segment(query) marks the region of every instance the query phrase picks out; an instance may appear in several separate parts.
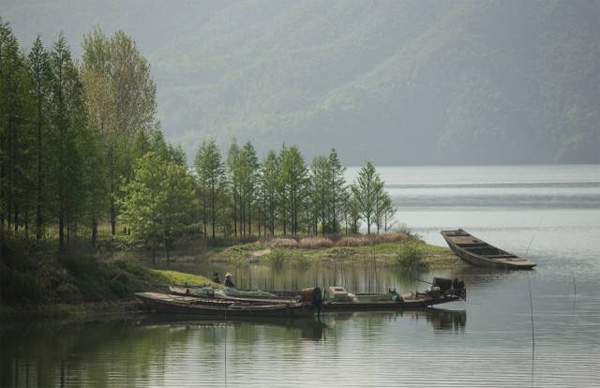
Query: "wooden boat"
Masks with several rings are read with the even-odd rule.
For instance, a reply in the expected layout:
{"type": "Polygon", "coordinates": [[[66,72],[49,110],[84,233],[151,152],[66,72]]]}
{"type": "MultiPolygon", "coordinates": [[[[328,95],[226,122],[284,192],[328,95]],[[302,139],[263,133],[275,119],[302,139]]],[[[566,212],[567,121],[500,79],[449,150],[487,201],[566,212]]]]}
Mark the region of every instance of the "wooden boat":
{"type": "Polygon", "coordinates": [[[443,230],[441,233],[452,251],[463,260],[475,266],[488,267],[507,269],[531,269],[537,265],[530,260],[507,252],[491,245],[471,235],[462,229],[456,230],[443,230]]]}
{"type": "Polygon", "coordinates": [[[353,294],[347,293],[343,287],[330,287],[322,306],[323,312],[334,311],[354,311],[377,310],[410,310],[427,308],[440,304],[463,300],[466,298],[466,290],[464,287],[464,283],[460,282],[460,288],[452,288],[452,280],[444,279],[446,286],[442,288],[436,285],[435,278],[433,288],[425,292],[419,292],[407,294],[399,294],[392,290],[386,294],[379,293],[375,294],[369,293],[363,293],[353,294]]]}
{"type": "Polygon", "coordinates": [[[135,293],[136,297],[152,310],[163,313],[186,314],[191,314],[209,316],[255,317],[303,317],[312,316],[314,312],[314,306],[310,303],[266,304],[247,304],[224,300],[167,294],[155,292],[135,293]]]}
{"type": "Polygon", "coordinates": [[[214,299],[240,303],[253,304],[285,304],[298,303],[300,298],[283,297],[270,293],[258,290],[235,290],[231,289],[227,290],[215,289],[210,287],[187,285],[175,285],[169,287],[170,292],[175,295],[190,296],[205,298],[214,298],[214,299]]]}
{"type": "MultiPolygon", "coordinates": [[[[298,298],[290,299],[284,296],[280,299],[269,298],[265,299],[259,298],[231,297],[226,295],[218,290],[208,291],[212,298],[196,298],[198,303],[208,304],[211,300],[215,303],[241,303],[247,305],[263,305],[267,304],[278,305],[287,305],[301,303],[308,303],[323,311],[334,311],[395,310],[404,310],[424,308],[439,304],[466,299],[466,290],[462,281],[438,278],[434,278],[431,290],[409,294],[399,294],[394,291],[387,293],[374,293],[348,294],[343,287],[329,287],[328,296],[324,301],[320,287],[302,289],[300,292],[294,292],[290,294],[299,294],[298,298]]],[[[207,292],[206,288],[199,290],[200,286],[170,286],[171,292],[181,296],[192,296],[205,295],[207,292]]]]}

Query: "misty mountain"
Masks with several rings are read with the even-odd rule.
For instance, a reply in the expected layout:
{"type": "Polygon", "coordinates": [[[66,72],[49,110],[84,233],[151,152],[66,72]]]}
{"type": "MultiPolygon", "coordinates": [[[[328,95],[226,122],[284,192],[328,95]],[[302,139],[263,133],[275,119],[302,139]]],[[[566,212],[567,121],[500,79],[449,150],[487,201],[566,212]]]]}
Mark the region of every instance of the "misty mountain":
{"type": "Polygon", "coordinates": [[[82,34],[98,24],[108,33],[121,28],[134,37],[142,53],[149,59],[158,88],[160,120],[167,139],[183,145],[191,159],[201,140],[212,135],[224,149],[234,136],[240,141],[251,140],[258,150],[278,149],[283,142],[297,144],[308,159],[336,147],[345,164],[360,164],[369,159],[380,165],[431,164],[600,163],[600,3],[596,1],[298,1],[273,1],[261,0],[204,2],[188,1],[70,1],[38,2],[10,0],[0,12],[27,49],[38,32],[49,44],[63,29],[76,54],[80,55],[82,34]]]}

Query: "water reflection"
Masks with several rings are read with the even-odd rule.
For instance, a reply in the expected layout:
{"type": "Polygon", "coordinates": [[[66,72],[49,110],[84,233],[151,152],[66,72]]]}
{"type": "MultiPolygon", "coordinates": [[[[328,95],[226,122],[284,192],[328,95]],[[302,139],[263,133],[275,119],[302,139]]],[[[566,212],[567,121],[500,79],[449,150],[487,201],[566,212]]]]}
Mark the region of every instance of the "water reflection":
{"type": "MultiPolygon", "coordinates": [[[[234,268],[222,263],[171,263],[168,267],[169,269],[198,274],[206,276],[215,272],[233,272],[238,288],[245,289],[260,289],[265,291],[298,290],[302,288],[318,286],[324,289],[330,286],[344,286],[349,292],[360,293],[386,292],[390,289],[396,288],[399,292],[412,292],[416,290],[422,291],[430,286],[418,279],[431,281],[434,276],[453,277],[452,271],[437,271],[418,274],[409,274],[397,268],[393,267],[391,262],[387,263],[377,262],[366,258],[357,264],[349,261],[339,260],[333,262],[317,263],[309,267],[301,268],[292,266],[280,269],[258,264],[242,265],[234,268]]],[[[161,264],[158,268],[167,268],[166,264],[161,264]]]]}
{"type": "Polygon", "coordinates": [[[323,321],[313,318],[304,318],[292,319],[288,318],[256,317],[230,317],[226,320],[209,317],[206,318],[186,315],[168,314],[147,314],[136,323],[141,327],[188,328],[186,329],[216,327],[231,327],[235,329],[250,324],[283,328],[301,333],[300,338],[313,340],[317,341],[322,339],[324,331],[328,328],[327,324],[323,321]]]}
{"type": "Polygon", "coordinates": [[[152,314],[121,322],[78,325],[20,324],[2,328],[0,332],[1,348],[1,386],[8,387],[46,386],[115,385],[143,386],[150,380],[162,379],[181,362],[198,362],[203,366],[197,366],[216,379],[220,377],[220,364],[226,362],[236,366],[236,358],[230,354],[241,352],[248,357],[262,357],[271,344],[287,344],[278,352],[284,352],[279,356],[294,360],[299,366],[305,362],[302,356],[305,341],[314,342],[330,341],[352,333],[358,327],[365,341],[381,329],[405,320],[406,324],[426,325],[433,329],[458,332],[465,329],[467,312],[436,309],[427,309],[422,311],[362,313],[324,313],[320,319],[235,319],[226,321],[211,319],[191,319],[187,316],[152,314]]]}
{"type": "Polygon", "coordinates": [[[388,312],[355,312],[351,313],[345,312],[323,314],[323,321],[337,323],[353,319],[362,319],[366,317],[375,317],[375,319],[383,321],[391,321],[399,319],[403,319],[409,321],[419,322],[421,321],[425,322],[435,330],[456,331],[464,331],[466,324],[467,314],[466,310],[450,310],[435,308],[427,308],[429,309],[388,312]]]}

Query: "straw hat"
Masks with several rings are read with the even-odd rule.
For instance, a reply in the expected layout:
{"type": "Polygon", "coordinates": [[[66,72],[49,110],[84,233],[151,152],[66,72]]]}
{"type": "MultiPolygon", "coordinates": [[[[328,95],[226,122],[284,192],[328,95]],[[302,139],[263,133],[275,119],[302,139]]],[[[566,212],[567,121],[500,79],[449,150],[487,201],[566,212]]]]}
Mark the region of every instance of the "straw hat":
{"type": "Polygon", "coordinates": [[[225,276],[226,277],[230,277],[233,275],[231,273],[227,272],[225,276]]]}

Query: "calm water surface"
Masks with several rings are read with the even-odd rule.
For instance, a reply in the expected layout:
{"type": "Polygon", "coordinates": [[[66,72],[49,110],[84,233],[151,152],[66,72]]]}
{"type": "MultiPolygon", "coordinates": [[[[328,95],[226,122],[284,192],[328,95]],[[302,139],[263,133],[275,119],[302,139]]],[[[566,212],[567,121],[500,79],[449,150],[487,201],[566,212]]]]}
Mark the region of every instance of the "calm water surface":
{"type": "MultiPolygon", "coordinates": [[[[503,166],[495,167],[387,167],[379,169],[398,208],[398,225],[404,223],[430,243],[443,245],[439,229],[461,227],[489,242],[519,254],[525,254],[539,264],[532,272],[506,272],[468,267],[421,275],[425,279],[440,275],[464,278],[468,288],[468,301],[444,305],[444,309],[423,312],[330,314],[320,321],[185,321],[178,317],[147,316],[121,323],[60,326],[43,322],[32,325],[2,325],[0,345],[2,386],[137,386],[298,387],[317,386],[332,387],[397,386],[589,387],[600,386],[600,166],[503,166]],[[530,284],[533,300],[533,336],[529,292],[530,284]]],[[[237,268],[236,279],[241,285],[264,288],[296,288],[314,284],[343,284],[351,291],[384,290],[391,286],[403,291],[426,288],[424,284],[395,272],[371,267],[359,269],[339,265],[332,268],[308,268],[276,273],[266,267],[237,268]]],[[[219,267],[187,266],[188,270],[204,274],[219,267]]],[[[349,169],[348,175],[351,179],[357,169],[349,169]]]]}

